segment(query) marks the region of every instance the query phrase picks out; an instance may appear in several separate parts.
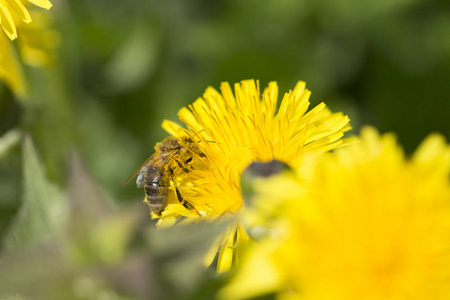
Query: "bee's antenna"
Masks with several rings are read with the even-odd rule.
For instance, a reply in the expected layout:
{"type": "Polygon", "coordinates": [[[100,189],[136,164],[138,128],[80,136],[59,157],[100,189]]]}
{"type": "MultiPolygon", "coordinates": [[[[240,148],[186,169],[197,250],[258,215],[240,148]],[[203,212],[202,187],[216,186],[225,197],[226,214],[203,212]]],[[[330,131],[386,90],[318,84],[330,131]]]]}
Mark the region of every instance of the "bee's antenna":
{"type": "MultiPolygon", "coordinates": [[[[198,134],[206,130],[204,129],[202,130],[201,130],[197,132],[192,136],[194,137],[198,135],[198,134]]],[[[217,143],[214,141],[206,141],[204,142],[211,143],[217,143]]],[[[199,143],[203,141],[201,141],[196,142],[199,143]]]]}
{"type": "Polygon", "coordinates": [[[194,137],[198,135],[198,134],[205,131],[205,129],[204,129],[202,130],[201,130],[197,132],[192,136],[194,137]]]}

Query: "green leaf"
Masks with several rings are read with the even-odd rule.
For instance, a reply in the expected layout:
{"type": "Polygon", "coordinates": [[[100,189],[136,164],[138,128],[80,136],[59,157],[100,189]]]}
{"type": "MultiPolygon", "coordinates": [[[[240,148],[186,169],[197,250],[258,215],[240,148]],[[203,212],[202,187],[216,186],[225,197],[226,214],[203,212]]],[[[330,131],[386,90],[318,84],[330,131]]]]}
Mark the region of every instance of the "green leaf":
{"type": "MultiPolygon", "coordinates": [[[[83,163],[81,157],[74,152],[69,156],[68,177],[69,218],[68,229],[69,237],[68,241],[69,248],[69,252],[73,259],[79,262],[89,263],[100,260],[109,260],[111,259],[101,257],[110,250],[105,249],[105,242],[109,237],[105,237],[97,233],[105,230],[105,222],[112,216],[112,208],[110,202],[105,198],[104,194],[97,185],[94,180],[88,173],[83,163]]],[[[116,227],[114,223],[110,226],[116,227]]],[[[117,235],[121,232],[115,232],[117,235]]]]}
{"type": "Polygon", "coordinates": [[[17,216],[12,225],[5,239],[5,245],[9,248],[21,247],[45,240],[52,239],[62,227],[66,212],[63,198],[60,192],[55,185],[47,180],[44,168],[38,157],[30,136],[25,136],[22,147],[23,157],[23,177],[24,193],[22,205],[17,216]]]}
{"type": "MultiPolygon", "coordinates": [[[[77,231],[68,245],[70,246],[69,251],[70,256],[76,261],[87,264],[99,263],[103,265],[116,265],[123,261],[129,249],[131,242],[135,237],[139,223],[142,223],[144,214],[139,213],[136,206],[132,206],[126,209],[123,209],[98,223],[85,223],[85,232],[77,231]]],[[[81,226],[76,229],[80,230],[81,226]]]]}
{"type": "Polygon", "coordinates": [[[4,157],[12,148],[18,144],[19,144],[22,134],[20,130],[16,129],[12,129],[4,134],[4,135],[0,137],[0,158],[4,157]]]}
{"type": "Polygon", "coordinates": [[[54,243],[49,243],[46,245],[42,245],[31,247],[25,249],[19,248],[13,250],[15,251],[3,252],[0,261],[0,296],[6,295],[10,296],[15,295],[20,295],[24,299],[49,299],[49,294],[51,291],[55,300],[55,293],[57,288],[61,286],[63,281],[72,270],[64,263],[59,252],[59,247],[54,243]],[[45,293],[47,297],[42,297],[45,293]]]}
{"type": "Polygon", "coordinates": [[[156,257],[160,265],[160,269],[159,274],[169,285],[175,287],[171,291],[174,297],[185,296],[193,293],[200,283],[206,280],[210,276],[215,276],[215,270],[207,270],[203,262],[206,255],[210,248],[217,239],[232,223],[236,221],[233,217],[224,221],[202,222],[188,224],[178,225],[171,227],[151,230],[149,236],[150,250],[156,257]]]}
{"type": "Polygon", "coordinates": [[[112,214],[112,203],[105,196],[103,192],[97,185],[94,179],[88,173],[78,153],[72,152],[69,158],[69,165],[68,169],[69,174],[68,178],[69,184],[69,188],[68,192],[69,196],[70,216],[71,222],[76,222],[80,225],[83,221],[88,226],[93,226],[112,214]]]}

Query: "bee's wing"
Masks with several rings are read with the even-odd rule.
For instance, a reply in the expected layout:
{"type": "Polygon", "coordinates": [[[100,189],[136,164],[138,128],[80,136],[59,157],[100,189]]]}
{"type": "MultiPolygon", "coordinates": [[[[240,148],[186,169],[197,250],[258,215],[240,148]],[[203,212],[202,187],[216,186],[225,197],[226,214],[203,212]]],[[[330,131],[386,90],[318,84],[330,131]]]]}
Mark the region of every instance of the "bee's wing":
{"type": "Polygon", "coordinates": [[[160,176],[161,172],[165,172],[165,165],[166,165],[168,161],[168,157],[165,155],[158,155],[153,158],[148,164],[144,166],[138,176],[137,181],[137,186],[140,187],[144,187],[145,182],[149,183],[153,182],[156,177],[160,176]]]}
{"type": "MultiPolygon", "coordinates": [[[[133,172],[133,174],[122,184],[124,185],[126,184],[139,173],[141,175],[143,173],[145,173],[146,167],[150,162],[153,158],[154,159],[156,153],[150,157],[137,169],[133,172]]],[[[138,182],[137,183],[139,186],[138,182]]],[[[141,187],[144,185],[140,186],[141,187]]]]}
{"type": "Polygon", "coordinates": [[[177,152],[175,151],[170,151],[163,154],[156,155],[145,165],[144,165],[139,173],[137,180],[137,187],[144,187],[145,182],[153,182],[154,179],[159,176],[163,173],[167,171],[167,164],[172,160],[174,156],[177,152]]]}

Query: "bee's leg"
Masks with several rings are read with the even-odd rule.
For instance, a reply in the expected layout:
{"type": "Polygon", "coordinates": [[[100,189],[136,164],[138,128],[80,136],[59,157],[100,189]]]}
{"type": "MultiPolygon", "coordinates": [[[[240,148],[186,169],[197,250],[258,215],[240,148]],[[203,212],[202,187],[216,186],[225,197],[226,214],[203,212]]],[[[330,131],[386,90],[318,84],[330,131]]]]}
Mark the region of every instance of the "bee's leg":
{"type": "Polygon", "coordinates": [[[182,163],[178,160],[175,159],[175,160],[178,165],[183,171],[183,172],[188,173],[189,173],[190,170],[183,165],[183,163],[182,163]]]}
{"type": "MultiPolygon", "coordinates": [[[[188,165],[189,167],[189,169],[185,168],[183,168],[183,170],[185,173],[189,173],[189,171],[194,169],[194,166],[192,164],[188,164],[191,162],[192,162],[192,161],[194,157],[193,156],[189,157],[185,162],[185,165],[188,165]]],[[[202,154],[199,156],[203,157],[207,157],[202,153],[199,153],[202,154]]]]}
{"type": "Polygon", "coordinates": [[[178,188],[176,187],[175,187],[177,198],[180,203],[187,209],[189,210],[193,210],[195,209],[194,206],[183,198],[178,188]]]}
{"type": "Polygon", "coordinates": [[[180,203],[187,209],[191,211],[195,211],[199,216],[201,216],[200,214],[191,203],[183,199],[183,198],[178,188],[176,187],[175,187],[177,198],[180,203]]]}
{"type": "Polygon", "coordinates": [[[189,170],[193,170],[194,168],[195,167],[191,164],[189,165],[189,164],[193,159],[192,155],[191,157],[186,160],[185,163],[185,164],[189,166],[189,169],[187,172],[185,171],[187,174],[189,171],[189,170]]]}
{"type": "Polygon", "coordinates": [[[193,211],[195,211],[200,217],[200,215],[193,205],[189,202],[185,200],[184,199],[181,194],[177,186],[173,177],[174,177],[173,171],[171,170],[170,170],[172,177],[172,181],[174,182],[174,186],[176,193],[177,199],[181,205],[182,204],[186,209],[193,211]]]}

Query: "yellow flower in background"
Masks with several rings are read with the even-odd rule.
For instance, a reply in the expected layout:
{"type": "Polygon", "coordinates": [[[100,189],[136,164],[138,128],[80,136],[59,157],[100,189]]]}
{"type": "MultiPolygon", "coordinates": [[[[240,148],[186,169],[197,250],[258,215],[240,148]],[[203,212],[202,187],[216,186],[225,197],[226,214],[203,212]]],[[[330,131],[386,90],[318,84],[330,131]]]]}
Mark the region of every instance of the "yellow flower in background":
{"type": "Polygon", "coordinates": [[[16,47],[14,47],[12,42],[4,35],[0,33],[0,80],[5,82],[19,99],[23,99],[26,94],[26,85],[21,62],[32,67],[40,67],[54,63],[54,54],[53,50],[58,46],[60,38],[58,33],[51,28],[52,21],[49,15],[34,9],[30,9],[29,13],[32,17],[34,21],[30,24],[17,23],[17,29],[22,36],[17,42],[16,47]]]}
{"type": "Polygon", "coordinates": [[[21,25],[18,26],[21,36],[18,40],[18,48],[23,62],[28,65],[34,67],[41,67],[46,65],[50,65],[54,63],[54,49],[60,44],[60,35],[51,26],[53,21],[50,15],[36,9],[34,9],[29,11],[33,18],[33,22],[25,26],[21,25]]]}
{"type": "Polygon", "coordinates": [[[25,84],[24,77],[22,71],[21,65],[19,63],[16,52],[9,40],[4,34],[0,34],[0,79],[6,83],[16,95],[20,98],[25,95],[25,84]]]}
{"type": "MultiPolygon", "coordinates": [[[[450,147],[441,135],[431,134],[421,145],[410,160],[405,160],[404,154],[393,135],[387,134],[380,137],[374,129],[367,128],[362,131],[360,143],[321,157],[307,182],[291,183],[299,189],[296,194],[286,195],[282,215],[287,220],[283,237],[277,240],[268,240],[247,253],[248,260],[232,283],[220,293],[223,299],[240,299],[264,293],[277,291],[277,299],[303,299],[308,300],[337,299],[450,299],[450,147]],[[260,277],[264,284],[257,284],[260,277]]],[[[260,187],[261,198],[271,201],[270,184],[260,187]]]]}
{"type": "MultiPolygon", "coordinates": [[[[258,83],[251,79],[234,85],[234,94],[228,82],[221,85],[221,93],[209,86],[204,95],[187,108],[182,108],[179,113],[179,117],[188,126],[187,130],[175,123],[165,120],[162,127],[173,136],[178,137],[190,136],[200,147],[206,158],[199,160],[193,170],[180,176],[176,183],[182,195],[195,209],[196,214],[177,203],[169,204],[161,216],[160,225],[173,224],[178,217],[183,216],[188,219],[213,218],[237,214],[243,206],[240,183],[241,174],[248,165],[256,161],[266,162],[275,159],[285,163],[293,168],[297,168],[305,157],[312,154],[316,155],[341,146],[346,142],[341,139],[344,132],[350,129],[348,117],[340,113],[331,113],[322,102],[308,112],[310,91],[306,90],[304,82],[299,82],[293,90],[285,94],[277,111],[278,85],[272,81],[261,95],[258,83]]],[[[248,236],[240,224],[236,224],[225,237],[219,238],[217,245],[206,260],[208,265],[213,260],[220,245],[221,249],[218,259],[218,270],[228,270],[236,261],[237,246],[248,242],[248,236]]]]}
{"type": "MultiPolygon", "coordinates": [[[[13,40],[17,38],[17,33],[16,24],[14,18],[15,17],[21,21],[29,24],[32,20],[30,14],[24,4],[21,0],[0,0],[0,24],[3,29],[9,38],[13,40]]],[[[47,0],[27,0],[31,3],[35,5],[46,9],[50,9],[53,5],[47,0]]]]}

